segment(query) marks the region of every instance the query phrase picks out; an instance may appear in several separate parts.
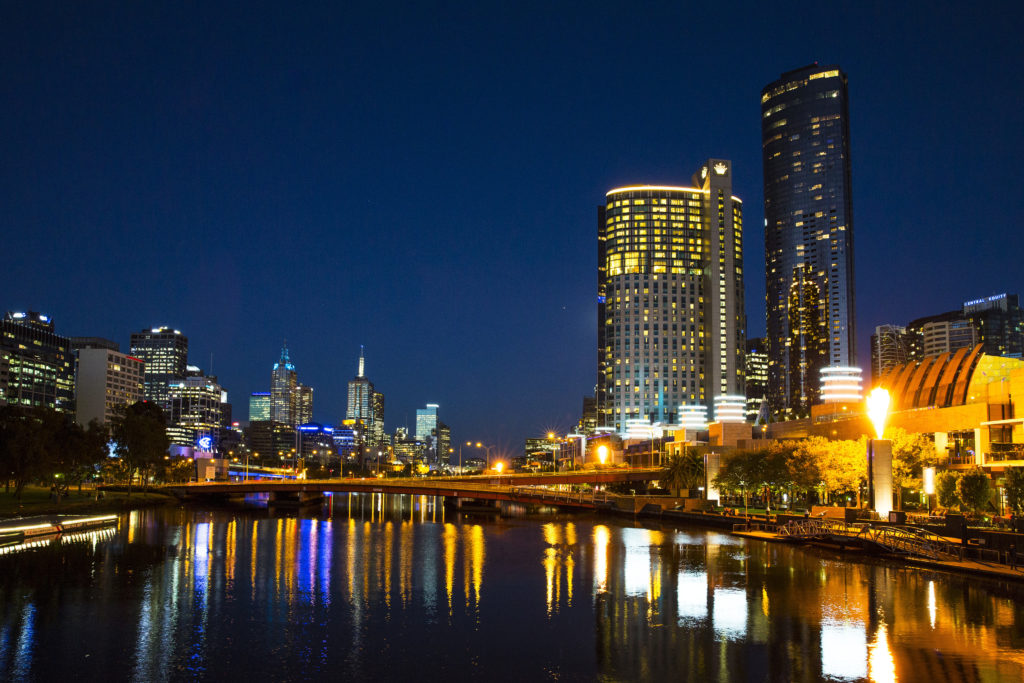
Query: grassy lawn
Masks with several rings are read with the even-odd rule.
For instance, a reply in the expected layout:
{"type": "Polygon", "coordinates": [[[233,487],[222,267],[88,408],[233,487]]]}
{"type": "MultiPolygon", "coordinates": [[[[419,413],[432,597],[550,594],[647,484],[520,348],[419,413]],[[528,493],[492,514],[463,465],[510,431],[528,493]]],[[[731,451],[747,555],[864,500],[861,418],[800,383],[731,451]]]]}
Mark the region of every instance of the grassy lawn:
{"type": "Polygon", "coordinates": [[[12,493],[4,493],[4,489],[0,487],[0,518],[54,514],[83,514],[119,512],[136,507],[175,502],[174,498],[164,494],[133,491],[129,500],[126,493],[105,491],[103,500],[97,501],[95,491],[84,488],[80,495],[75,487],[58,503],[51,500],[49,487],[28,486],[23,490],[20,511],[17,498],[12,493]]]}

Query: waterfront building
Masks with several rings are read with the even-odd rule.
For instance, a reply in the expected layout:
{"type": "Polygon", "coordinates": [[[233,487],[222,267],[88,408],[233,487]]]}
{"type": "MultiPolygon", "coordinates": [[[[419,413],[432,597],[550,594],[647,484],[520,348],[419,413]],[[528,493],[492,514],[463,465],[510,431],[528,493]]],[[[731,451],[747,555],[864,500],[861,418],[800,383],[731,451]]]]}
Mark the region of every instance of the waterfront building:
{"type": "Polygon", "coordinates": [[[0,405],[6,404],[25,407],[43,407],[71,415],[75,413],[75,360],[69,338],[56,334],[53,321],[49,316],[35,311],[7,312],[0,324],[0,405]]]}
{"type": "Polygon", "coordinates": [[[907,363],[910,359],[912,346],[907,327],[889,324],[876,326],[875,333],[870,337],[872,379],[876,380],[893,367],[907,363]]]}
{"type": "Polygon", "coordinates": [[[625,434],[629,420],[675,423],[677,405],[702,403],[710,409],[715,396],[743,394],[745,331],[741,200],[732,195],[732,167],[729,161],[711,158],[693,175],[691,187],[636,185],[609,190],[605,205],[598,207],[598,371],[596,396],[599,424],[625,434]]]}
{"type": "Polygon", "coordinates": [[[269,421],[271,416],[271,396],[270,392],[251,392],[249,402],[249,422],[262,421],[269,421]]]}
{"type": "MultiPolygon", "coordinates": [[[[876,385],[889,390],[890,400],[887,428],[898,428],[927,437],[935,446],[935,456],[940,467],[956,469],[978,465],[986,469],[995,480],[1002,476],[1007,468],[1024,466],[1024,419],[1018,417],[1014,397],[1024,395],[1024,360],[987,355],[980,343],[971,348],[963,348],[895,366],[875,381],[876,385]]],[[[854,439],[875,434],[862,404],[814,405],[810,418],[769,424],[767,431],[769,438],[786,439],[820,436],[827,438],[854,439]]]]}
{"type": "Polygon", "coordinates": [[[812,65],[785,73],[761,91],[761,104],[765,215],[767,338],[770,408],[779,417],[805,415],[820,398],[820,372],[825,366],[846,367],[856,364],[852,212],[847,77],[838,67],[812,65]]]}
{"type": "Polygon", "coordinates": [[[76,421],[85,426],[94,419],[105,425],[109,425],[129,406],[143,399],[145,370],[143,361],[105,346],[78,348],[77,353],[77,369],[75,383],[76,409],[76,421]]]}
{"type": "Polygon", "coordinates": [[[186,376],[188,352],[188,338],[178,330],[165,326],[161,326],[132,333],[130,339],[130,355],[143,361],[145,365],[144,390],[144,398],[161,406],[164,410],[166,416],[170,419],[170,408],[169,385],[179,381],[186,376]]]}
{"type": "Polygon", "coordinates": [[[768,386],[768,359],[766,341],[764,337],[747,339],[745,349],[745,374],[746,420],[751,423],[761,423],[766,421],[767,414],[766,410],[768,386]]]}
{"type": "Polygon", "coordinates": [[[270,417],[271,421],[294,427],[296,425],[295,394],[297,386],[297,374],[295,366],[291,361],[286,342],[282,347],[280,359],[273,365],[271,380],[270,403],[270,417]]]}
{"type": "Polygon", "coordinates": [[[227,394],[218,383],[216,376],[205,376],[202,371],[193,366],[187,366],[186,376],[170,383],[167,388],[170,406],[170,421],[166,430],[172,446],[192,447],[201,452],[217,452],[221,430],[224,425],[222,403],[227,403],[227,394]]]}

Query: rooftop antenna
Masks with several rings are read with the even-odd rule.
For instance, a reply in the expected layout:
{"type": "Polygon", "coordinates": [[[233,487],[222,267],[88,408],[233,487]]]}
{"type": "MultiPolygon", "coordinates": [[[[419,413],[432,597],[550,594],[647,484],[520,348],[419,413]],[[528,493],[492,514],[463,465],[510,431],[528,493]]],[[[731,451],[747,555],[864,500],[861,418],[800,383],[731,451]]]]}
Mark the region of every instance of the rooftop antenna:
{"type": "Polygon", "coordinates": [[[362,344],[360,347],[360,353],[357,378],[361,378],[364,377],[364,347],[362,344]]]}

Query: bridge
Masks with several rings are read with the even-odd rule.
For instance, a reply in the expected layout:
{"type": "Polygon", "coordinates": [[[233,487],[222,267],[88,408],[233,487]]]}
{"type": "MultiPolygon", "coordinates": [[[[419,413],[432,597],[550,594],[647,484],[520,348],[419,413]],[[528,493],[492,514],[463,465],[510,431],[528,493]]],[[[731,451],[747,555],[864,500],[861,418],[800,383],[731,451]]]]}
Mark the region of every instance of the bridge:
{"type": "Polygon", "coordinates": [[[413,478],[364,478],[251,480],[233,481],[196,482],[163,485],[157,488],[183,499],[226,498],[257,494],[269,494],[271,502],[313,502],[327,493],[373,493],[421,495],[487,501],[509,501],[594,509],[608,503],[608,499],[602,490],[560,492],[542,487],[555,486],[650,481],[661,476],[662,468],[633,468],[528,474],[478,475],[474,476],[413,478]]]}

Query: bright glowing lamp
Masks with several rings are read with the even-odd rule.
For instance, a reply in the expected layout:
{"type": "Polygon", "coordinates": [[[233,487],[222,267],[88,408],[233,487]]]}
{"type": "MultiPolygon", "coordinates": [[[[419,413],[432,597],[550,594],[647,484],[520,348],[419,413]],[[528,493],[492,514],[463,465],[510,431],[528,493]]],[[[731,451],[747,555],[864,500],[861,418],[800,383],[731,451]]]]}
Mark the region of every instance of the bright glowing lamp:
{"type": "Polygon", "coordinates": [[[876,431],[878,439],[882,439],[890,400],[888,391],[880,387],[872,390],[866,400],[868,415],[876,431]]]}
{"type": "Polygon", "coordinates": [[[926,495],[933,495],[935,492],[935,467],[927,467],[923,469],[923,487],[926,495]]]}
{"type": "Polygon", "coordinates": [[[504,463],[499,461],[495,464],[494,468],[498,474],[501,474],[503,470],[504,464],[504,463]]]}
{"type": "Polygon", "coordinates": [[[597,449],[597,453],[598,459],[600,464],[604,465],[606,463],[608,455],[608,447],[602,443],[597,449]]]}

